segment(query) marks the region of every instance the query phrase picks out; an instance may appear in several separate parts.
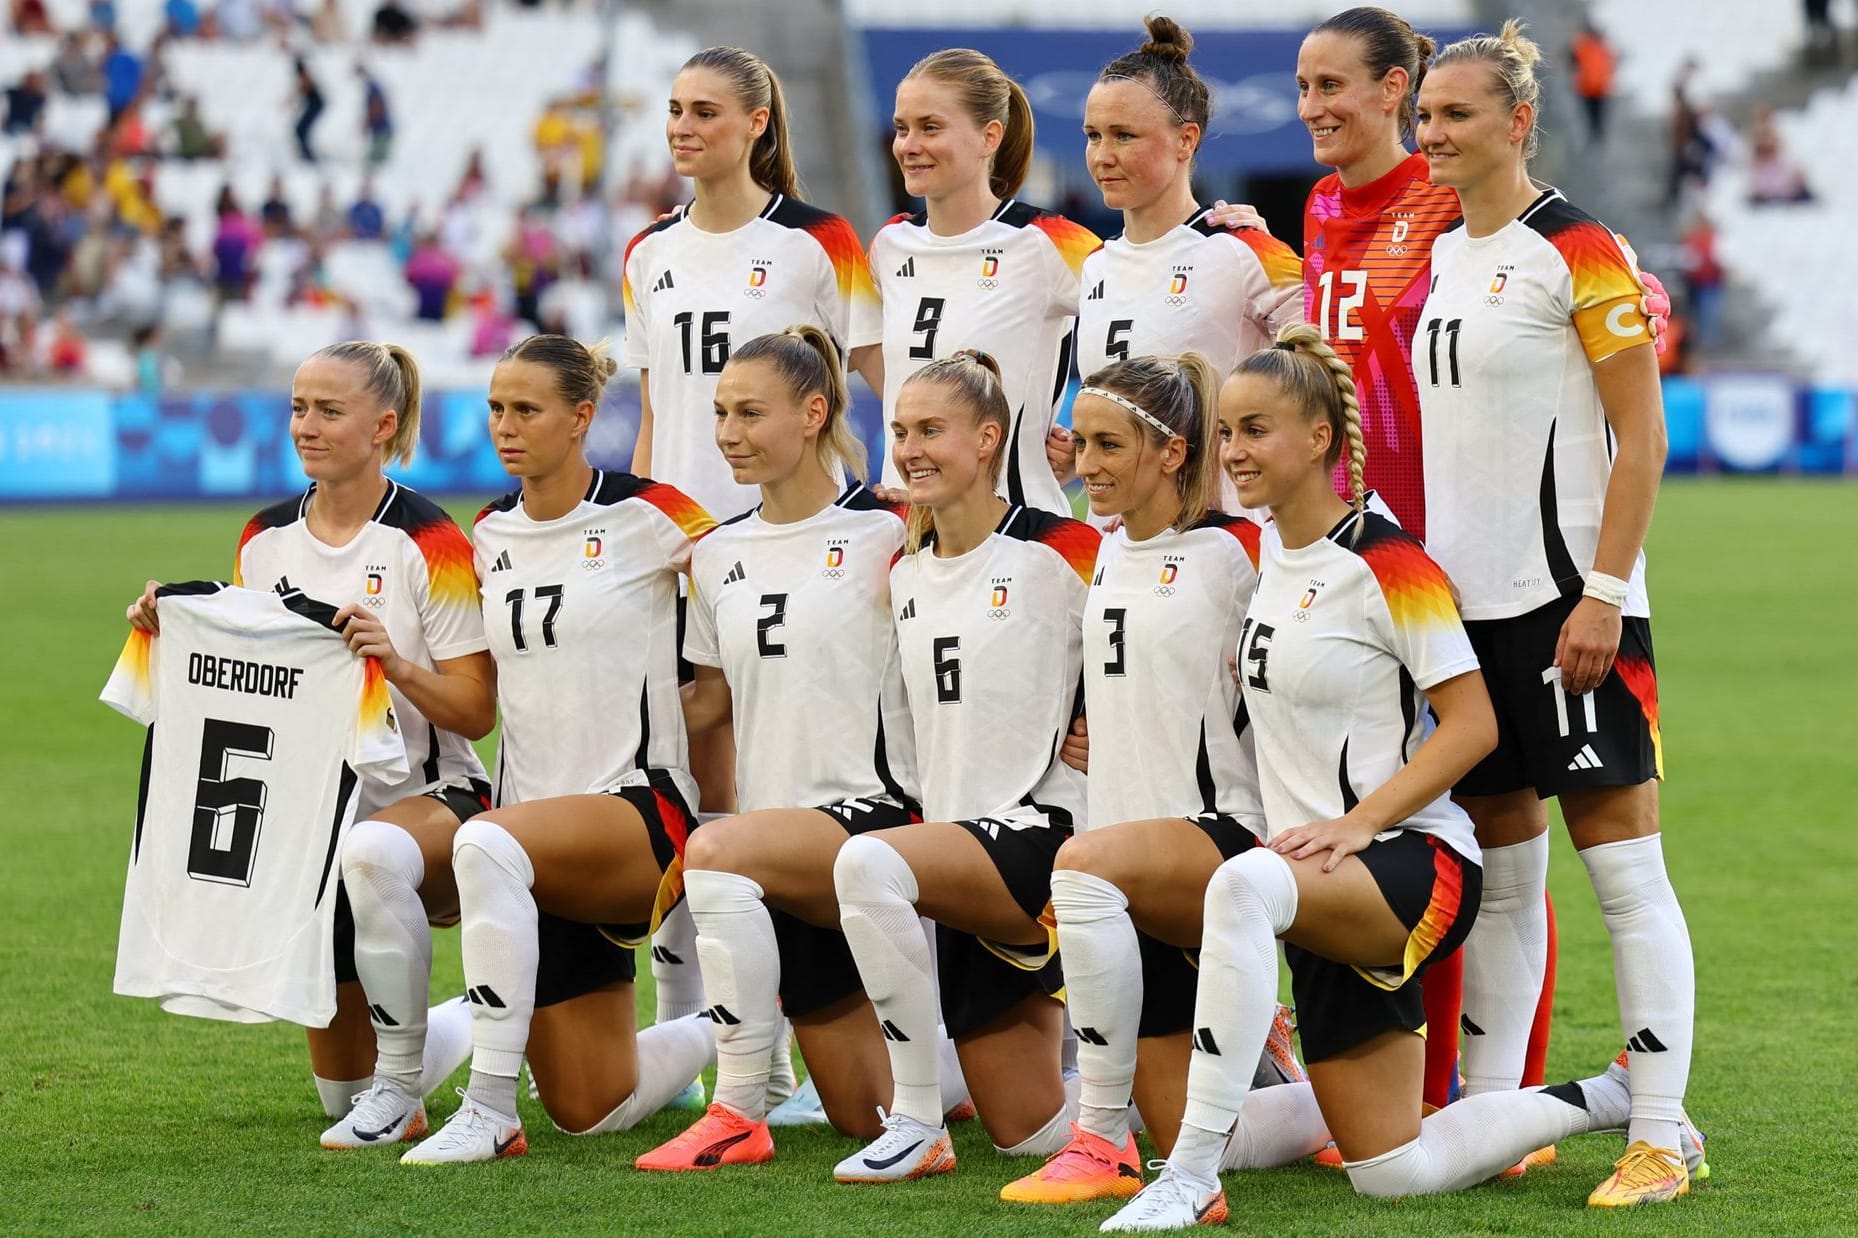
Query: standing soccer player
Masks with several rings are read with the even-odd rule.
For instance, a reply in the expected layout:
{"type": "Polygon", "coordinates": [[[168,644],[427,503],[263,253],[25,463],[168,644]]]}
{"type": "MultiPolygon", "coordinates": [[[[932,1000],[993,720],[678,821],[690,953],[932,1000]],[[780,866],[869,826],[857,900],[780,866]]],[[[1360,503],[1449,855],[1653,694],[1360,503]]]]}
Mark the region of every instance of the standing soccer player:
{"type": "MultiPolygon", "coordinates": [[[[1423,411],[1430,546],[1453,580],[1497,710],[1500,744],[1457,783],[1456,794],[1478,825],[1480,839],[1546,852],[1546,798],[1557,798],[1612,938],[1633,1087],[1628,1151],[1588,1203],[1605,1207],[1669,1200],[1688,1191],[1683,1108],[1693,1035],[1694,977],[1689,932],[1665,869],[1659,826],[1660,734],[1643,551],[1663,467],[1665,436],[1657,366],[1637,273],[1612,232],[1528,175],[1536,138],[1539,50],[1513,20],[1498,35],[1465,39],[1441,51],[1420,92],[1419,137],[1434,183],[1456,191],[1464,221],[1434,242],[1431,286],[1411,349],[1423,411]]],[[[1505,935],[1484,943],[1475,941],[1518,970],[1540,957],[1536,942],[1505,935]]],[[[1525,908],[1539,901],[1546,861],[1514,877],[1509,899],[1525,908]]]]}
{"type": "MultiPolygon", "coordinates": [[[[879,230],[871,245],[871,269],[880,293],[885,416],[894,419],[903,382],[926,364],[972,348],[998,359],[1011,418],[998,481],[1002,498],[1063,516],[1070,512],[1059,482],[1070,473],[1068,444],[1048,455],[1047,442],[1072,361],[1081,262],[1101,243],[1093,233],[1061,216],[1014,199],[1028,172],[1033,148],[1033,113],[1022,89],[989,58],[970,49],[940,51],[918,62],[897,88],[892,149],[908,193],[924,199],[924,211],[898,216],[879,230]]],[[[905,484],[893,460],[885,462],[885,486],[905,484]]]]}

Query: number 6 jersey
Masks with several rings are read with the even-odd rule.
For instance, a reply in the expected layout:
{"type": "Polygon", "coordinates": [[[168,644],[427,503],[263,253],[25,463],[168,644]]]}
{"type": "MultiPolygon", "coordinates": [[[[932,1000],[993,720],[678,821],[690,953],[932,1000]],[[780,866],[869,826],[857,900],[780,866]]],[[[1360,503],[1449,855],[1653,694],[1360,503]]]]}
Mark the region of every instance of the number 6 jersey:
{"type": "Polygon", "coordinates": [[[155,594],[160,636],[133,630],[100,699],[149,728],[121,922],[114,992],[157,999],[170,1012],[243,1022],[282,1020],[325,1027],[336,1012],[332,963],[337,847],[356,810],[357,783],[364,774],[395,781],[407,775],[407,758],[378,661],[356,658],[331,625],[336,610],[303,597],[198,582],[164,587],[155,594]]]}

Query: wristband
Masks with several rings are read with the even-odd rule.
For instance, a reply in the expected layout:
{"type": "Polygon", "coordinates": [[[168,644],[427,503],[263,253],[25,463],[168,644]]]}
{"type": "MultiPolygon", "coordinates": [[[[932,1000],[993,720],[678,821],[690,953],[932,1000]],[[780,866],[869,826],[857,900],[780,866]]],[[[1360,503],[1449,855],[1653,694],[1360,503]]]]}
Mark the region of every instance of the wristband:
{"type": "Polygon", "coordinates": [[[1584,597],[1590,597],[1617,608],[1623,609],[1628,593],[1628,581],[1594,570],[1587,573],[1583,593],[1584,597]]]}

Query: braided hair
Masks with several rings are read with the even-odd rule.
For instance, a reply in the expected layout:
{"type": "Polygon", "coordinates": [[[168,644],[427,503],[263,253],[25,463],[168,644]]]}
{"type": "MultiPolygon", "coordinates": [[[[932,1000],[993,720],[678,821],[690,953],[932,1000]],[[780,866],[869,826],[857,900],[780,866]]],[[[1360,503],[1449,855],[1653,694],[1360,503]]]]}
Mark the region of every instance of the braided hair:
{"type": "Polygon", "coordinates": [[[1325,467],[1335,468],[1347,444],[1348,499],[1358,512],[1364,508],[1366,491],[1364,478],[1366,455],[1356,383],[1350,366],[1324,340],[1314,324],[1292,322],[1280,330],[1275,346],[1260,350],[1242,362],[1235,372],[1267,376],[1304,409],[1306,417],[1324,419],[1332,429],[1331,443],[1324,457],[1325,467]]]}

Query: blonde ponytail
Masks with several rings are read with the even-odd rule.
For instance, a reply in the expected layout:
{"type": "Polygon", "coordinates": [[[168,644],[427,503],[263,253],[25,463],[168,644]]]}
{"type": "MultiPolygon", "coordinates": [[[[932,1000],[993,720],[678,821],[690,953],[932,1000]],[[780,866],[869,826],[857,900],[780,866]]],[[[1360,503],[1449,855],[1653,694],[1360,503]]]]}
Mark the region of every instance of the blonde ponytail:
{"type": "Polygon", "coordinates": [[[1349,364],[1324,341],[1316,326],[1306,323],[1290,323],[1281,329],[1273,346],[1254,353],[1239,365],[1235,373],[1257,374],[1272,379],[1311,419],[1322,418],[1331,427],[1331,441],[1324,457],[1324,466],[1333,471],[1346,448],[1350,504],[1358,511],[1364,507],[1366,451],[1356,384],[1349,364]]]}

